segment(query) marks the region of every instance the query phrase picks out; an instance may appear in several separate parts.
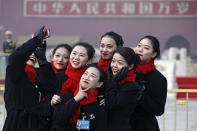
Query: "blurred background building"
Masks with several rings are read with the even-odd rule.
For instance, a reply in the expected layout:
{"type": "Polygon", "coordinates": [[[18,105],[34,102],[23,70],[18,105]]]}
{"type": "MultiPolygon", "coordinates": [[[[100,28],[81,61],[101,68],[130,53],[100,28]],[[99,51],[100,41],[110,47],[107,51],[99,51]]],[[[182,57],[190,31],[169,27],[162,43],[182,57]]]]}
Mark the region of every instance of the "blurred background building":
{"type": "MultiPolygon", "coordinates": [[[[114,31],[122,35],[125,42],[125,46],[134,47],[142,36],[147,35],[154,35],[160,40],[161,48],[161,55],[162,59],[166,59],[168,55],[169,47],[176,47],[177,49],[186,48],[187,50],[187,54],[191,58],[195,58],[197,53],[197,10],[197,0],[178,0],[174,1],[170,0],[100,0],[14,0],[16,1],[8,0],[0,0],[0,51],[3,47],[3,41],[6,39],[4,34],[6,30],[11,30],[13,33],[13,38],[16,42],[16,46],[18,46],[30,38],[32,33],[37,29],[44,25],[51,30],[52,38],[47,39],[48,47],[52,47],[60,43],[66,42],[72,44],[78,41],[83,41],[91,43],[95,48],[99,47],[101,35],[109,31],[114,31]]],[[[176,55],[177,59],[180,55],[176,55]]]]}
{"type": "Polygon", "coordinates": [[[194,53],[197,49],[196,38],[197,30],[197,0],[174,0],[176,1],[168,0],[96,0],[14,0],[16,1],[8,0],[0,0],[0,45],[2,50],[2,43],[5,38],[4,33],[7,30],[12,30],[14,40],[17,41],[17,45],[19,45],[30,37],[32,33],[43,25],[51,29],[52,37],[47,41],[51,46],[66,41],[70,42],[71,44],[79,40],[91,43],[96,47],[98,47],[101,35],[108,31],[115,31],[123,36],[126,46],[135,46],[141,37],[145,35],[154,35],[160,40],[162,52],[167,48],[174,46],[179,47],[186,47],[189,53],[194,53]]]}

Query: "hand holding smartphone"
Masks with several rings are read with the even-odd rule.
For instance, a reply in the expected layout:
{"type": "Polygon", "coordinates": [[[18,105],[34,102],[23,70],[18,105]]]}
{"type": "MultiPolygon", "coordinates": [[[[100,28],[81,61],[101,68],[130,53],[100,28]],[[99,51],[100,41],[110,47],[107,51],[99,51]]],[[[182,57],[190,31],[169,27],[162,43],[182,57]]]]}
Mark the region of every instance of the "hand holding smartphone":
{"type": "Polygon", "coordinates": [[[33,34],[32,33],[32,38],[36,37],[34,36],[39,36],[40,38],[45,39],[49,38],[51,35],[50,29],[45,28],[45,26],[42,27],[42,28],[38,30],[33,34]],[[42,32],[41,33],[41,31],[42,31],[42,32]]]}

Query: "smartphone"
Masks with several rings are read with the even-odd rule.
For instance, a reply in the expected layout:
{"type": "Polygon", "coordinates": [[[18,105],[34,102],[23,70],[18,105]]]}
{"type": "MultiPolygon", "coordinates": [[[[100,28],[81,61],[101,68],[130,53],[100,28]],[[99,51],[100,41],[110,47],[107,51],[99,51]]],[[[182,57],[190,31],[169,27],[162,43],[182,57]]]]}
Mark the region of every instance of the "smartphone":
{"type": "MultiPolygon", "coordinates": [[[[42,31],[42,35],[43,39],[49,38],[51,35],[50,29],[44,28],[43,33],[42,31]]],[[[33,38],[35,34],[32,34],[32,38],[33,38]]]]}
{"type": "Polygon", "coordinates": [[[47,29],[45,28],[42,33],[43,40],[44,39],[49,38],[51,36],[50,29],[47,29]]]}

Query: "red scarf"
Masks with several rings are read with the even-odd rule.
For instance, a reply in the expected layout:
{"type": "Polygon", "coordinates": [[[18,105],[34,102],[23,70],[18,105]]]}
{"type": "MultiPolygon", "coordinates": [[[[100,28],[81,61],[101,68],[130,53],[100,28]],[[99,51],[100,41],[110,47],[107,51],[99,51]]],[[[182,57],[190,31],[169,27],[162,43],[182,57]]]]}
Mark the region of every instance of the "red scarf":
{"type": "Polygon", "coordinates": [[[102,68],[104,72],[108,72],[107,71],[108,64],[112,61],[112,59],[106,60],[104,60],[102,56],[101,56],[98,63],[98,66],[102,68]]]}
{"type": "Polygon", "coordinates": [[[64,69],[58,69],[54,66],[54,62],[52,60],[51,63],[52,67],[55,72],[56,73],[60,72],[65,71],[65,67],[64,69]]]}
{"type": "Polygon", "coordinates": [[[142,71],[145,75],[146,74],[150,72],[155,69],[154,59],[151,59],[148,63],[144,64],[139,64],[136,70],[138,72],[142,71]]]}
{"type": "Polygon", "coordinates": [[[123,80],[119,81],[118,84],[119,86],[124,83],[127,82],[131,82],[135,81],[136,75],[134,72],[134,70],[129,70],[126,76],[123,80]]]}
{"type": "Polygon", "coordinates": [[[61,93],[72,93],[76,90],[77,86],[77,85],[79,82],[81,77],[87,68],[87,66],[81,67],[83,68],[77,69],[73,68],[69,62],[68,67],[65,72],[65,74],[69,77],[62,85],[61,93]]]}
{"type": "Polygon", "coordinates": [[[26,64],[25,71],[29,80],[30,80],[33,85],[35,85],[36,81],[35,78],[37,74],[35,68],[33,66],[26,64]]]}
{"type": "MultiPolygon", "coordinates": [[[[95,92],[86,92],[88,97],[89,98],[86,98],[82,99],[79,103],[80,105],[76,112],[75,113],[71,118],[70,121],[71,123],[75,123],[76,125],[78,117],[80,114],[80,107],[83,106],[84,106],[97,101],[98,91],[98,90],[93,91],[95,92]]],[[[76,96],[79,90],[79,83],[77,87],[77,88],[74,93],[74,96],[76,96]]]]}

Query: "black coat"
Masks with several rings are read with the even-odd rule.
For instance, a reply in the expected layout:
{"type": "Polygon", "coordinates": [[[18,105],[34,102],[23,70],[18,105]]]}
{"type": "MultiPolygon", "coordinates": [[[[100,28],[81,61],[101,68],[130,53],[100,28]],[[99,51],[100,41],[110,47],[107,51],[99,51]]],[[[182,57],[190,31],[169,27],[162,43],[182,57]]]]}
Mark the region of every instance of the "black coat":
{"type": "Polygon", "coordinates": [[[145,81],[145,88],[144,94],[143,94],[141,99],[137,105],[136,109],[131,118],[131,123],[133,131],[159,131],[159,128],[157,120],[155,116],[159,116],[163,114],[164,112],[166,100],[167,92],[167,81],[165,77],[157,70],[156,69],[145,75],[143,80],[145,81]]]}
{"type": "Polygon", "coordinates": [[[58,93],[59,94],[62,88],[62,86],[64,83],[65,82],[70,78],[64,73],[66,72],[58,72],[60,73],[56,73],[56,78],[55,79],[56,83],[55,87],[56,89],[56,93],[58,93]]]}
{"type": "MultiPolygon", "coordinates": [[[[38,39],[37,38],[33,38],[28,41],[18,48],[16,49],[14,53],[10,55],[9,59],[9,63],[6,69],[5,90],[4,97],[7,114],[6,120],[3,129],[3,131],[29,131],[34,129],[37,131],[43,131],[47,123],[45,119],[51,111],[50,106],[50,105],[47,101],[45,102],[41,102],[42,96],[42,95],[46,95],[42,97],[48,97],[52,96],[54,92],[54,88],[50,88],[49,84],[45,86],[41,85],[36,85],[34,86],[29,80],[27,76],[25,71],[26,63],[29,58],[29,57],[35,49],[40,43],[38,39]]],[[[48,69],[49,65],[44,66],[40,68],[40,72],[42,75],[42,71],[50,74],[49,72],[43,71],[48,69]]],[[[36,78],[36,84],[41,83],[38,78],[36,78]]],[[[45,82],[42,83],[45,84],[45,82]]],[[[41,75],[36,75],[39,76],[41,75]]]]}
{"type": "MultiPolygon", "coordinates": [[[[63,100],[63,102],[59,104],[55,105],[54,113],[53,116],[53,120],[52,131],[77,131],[76,126],[75,124],[70,123],[70,119],[74,114],[76,112],[80,105],[74,100],[73,95],[74,94],[69,93],[65,93],[63,97],[62,95],[61,97],[63,100]]],[[[82,115],[86,117],[85,121],[86,120],[90,119],[90,130],[88,131],[104,131],[106,130],[107,118],[106,110],[102,107],[97,104],[97,102],[93,103],[83,106],[80,107],[80,114],[78,118],[78,119],[82,119],[82,115]]]]}
{"type": "Polygon", "coordinates": [[[133,112],[136,106],[137,102],[138,94],[140,87],[138,83],[136,82],[126,82],[119,86],[118,86],[116,82],[112,80],[113,81],[107,81],[108,83],[105,92],[105,101],[106,107],[108,110],[108,126],[107,131],[131,131],[130,123],[130,116],[133,112]]]}

